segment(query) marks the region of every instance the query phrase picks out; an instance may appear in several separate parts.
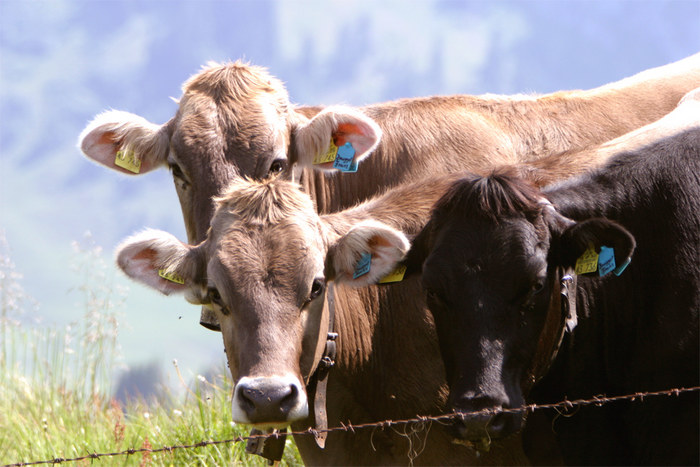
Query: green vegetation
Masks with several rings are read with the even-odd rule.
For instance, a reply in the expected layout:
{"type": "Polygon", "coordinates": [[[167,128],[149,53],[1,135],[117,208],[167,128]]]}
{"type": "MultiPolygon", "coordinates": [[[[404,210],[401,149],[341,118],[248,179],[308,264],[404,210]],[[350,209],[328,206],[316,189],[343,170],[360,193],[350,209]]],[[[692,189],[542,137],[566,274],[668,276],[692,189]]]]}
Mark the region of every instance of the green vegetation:
{"type": "MultiPolygon", "coordinates": [[[[175,366],[178,376],[187,390],[182,396],[165,389],[158,400],[135,400],[123,406],[110,397],[111,380],[121,364],[118,342],[119,300],[101,279],[105,266],[100,262],[100,249],[78,250],[79,269],[85,279],[79,290],[85,300],[84,320],[60,330],[29,322],[35,305],[18,284],[20,278],[7,254],[8,249],[0,231],[0,465],[53,459],[82,457],[95,453],[107,453],[181,445],[190,445],[209,440],[226,440],[247,435],[248,429],[231,422],[230,394],[233,390],[225,367],[210,381],[200,375],[188,388],[175,366]]],[[[267,465],[264,459],[244,453],[245,443],[237,442],[155,453],[147,452],[79,461],[78,465],[90,465],[94,461],[104,465],[267,465]]],[[[288,440],[282,465],[300,465],[301,461],[293,442],[288,440]]]]}

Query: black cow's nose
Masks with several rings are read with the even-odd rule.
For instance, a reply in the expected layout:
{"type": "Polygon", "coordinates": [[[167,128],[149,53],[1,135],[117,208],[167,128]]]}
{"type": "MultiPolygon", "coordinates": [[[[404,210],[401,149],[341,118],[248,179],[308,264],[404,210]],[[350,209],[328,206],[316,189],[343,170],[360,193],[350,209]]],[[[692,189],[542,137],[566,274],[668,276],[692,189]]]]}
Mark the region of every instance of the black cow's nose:
{"type": "Polygon", "coordinates": [[[476,441],[486,438],[503,438],[518,431],[522,428],[523,414],[516,412],[498,412],[498,410],[504,408],[504,404],[486,397],[468,400],[462,399],[459,407],[455,407],[455,411],[460,415],[453,423],[453,433],[456,438],[464,440],[476,441]]]}
{"type": "Polygon", "coordinates": [[[235,421],[257,424],[269,424],[286,423],[308,415],[308,410],[306,399],[302,393],[301,388],[297,382],[287,378],[270,377],[266,378],[242,378],[236,386],[232,406],[235,421]]]}

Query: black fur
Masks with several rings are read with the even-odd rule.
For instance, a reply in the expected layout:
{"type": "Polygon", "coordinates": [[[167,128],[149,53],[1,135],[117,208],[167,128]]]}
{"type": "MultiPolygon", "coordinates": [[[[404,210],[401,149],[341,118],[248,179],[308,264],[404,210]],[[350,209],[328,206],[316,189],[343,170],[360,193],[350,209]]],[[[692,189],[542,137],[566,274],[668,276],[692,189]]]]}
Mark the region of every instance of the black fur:
{"type": "MultiPolygon", "coordinates": [[[[434,314],[451,389],[450,401],[457,410],[476,409],[491,405],[513,406],[524,401],[544,403],[606,394],[610,396],[700,385],[700,347],[698,342],[700,299],[700,131],[692,130],[657,142],[637,151],[616,156],[600,170],[539,191],[509,174],[496,174],[486,178],[464,177],[438,204],[429,224],[416,238],[407,262],[411,270],[422,270],[429,304],[434,314]],[[549,373],[528,393],[522,389],[550,301],[558,292],[554,269],[571,267],[587,242],[615,247],[617,264],[635,251],[630,266],[618,277],[611,273],[603,278],[580,276],[576,290],[580,324],[566,339],[549,373]],[[550,200],[557,210],[542,209],[541,196],[550,200]],[[492,365],[501,365],[495,374],[492,365]]],[[[566,464],[599,465],[700,464],[699,395],[695,393],[669,398],[653,398],[578,409],[572,416],[562,417],[553,411],[550,424],[566,464]]],[[[489,420],[492,435],[507,434],[518,428],[518,419],[489,420]]],[[[552,447],[526,444],[534,463],[542,452],[552,447]]],[[[460,433],[467,438],[480,437],[467,422],[460,433]]],[[[525,428],[525,441],[536,439],[525,428]]]]}

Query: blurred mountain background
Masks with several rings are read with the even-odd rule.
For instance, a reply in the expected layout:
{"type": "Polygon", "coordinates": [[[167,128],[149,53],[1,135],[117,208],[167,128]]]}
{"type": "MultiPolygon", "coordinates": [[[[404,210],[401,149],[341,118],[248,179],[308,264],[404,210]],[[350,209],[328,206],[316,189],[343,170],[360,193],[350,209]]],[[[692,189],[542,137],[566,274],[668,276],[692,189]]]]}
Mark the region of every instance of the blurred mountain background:
{"type": "Polygon", "coordinates": [[[107,109],[127,110],[160,124],[173,117],[183,82],[209,61],[243,60],[266,67],[285,82],[293,102],[304,104],[364,104],[404,97],[459,93],[545,93],[558,90],[591,88],[700,52],[700,2],[696,0],[434,1],[230,1],[0,0],[0,234],[25,292],[36,300],[36,311],[22,315],[28,326],[38,322],[63,326],[85,319],[79,289],[86,280],[99,280],[123,299],[118,337],[126,365],[136,370],[115,383],[115,391],[125,391],[145,374],[167,379],[174,358],[185,375],[200,374],[224,362],[221,336],[198,326],[199,310],[179,297],[164,297],[128,281],[113,265],[113,250],[121,239],[145,227],[164,229],[186,241],[180,209],[170,176],[165,169],[140,177],[125,177],[87,161],[76,147],[79,133],[96,114],[107,109]],[[91,250],[105,266],[103,275],[84,276],[84,269],[75,266],[77,250],[91,250]]]}

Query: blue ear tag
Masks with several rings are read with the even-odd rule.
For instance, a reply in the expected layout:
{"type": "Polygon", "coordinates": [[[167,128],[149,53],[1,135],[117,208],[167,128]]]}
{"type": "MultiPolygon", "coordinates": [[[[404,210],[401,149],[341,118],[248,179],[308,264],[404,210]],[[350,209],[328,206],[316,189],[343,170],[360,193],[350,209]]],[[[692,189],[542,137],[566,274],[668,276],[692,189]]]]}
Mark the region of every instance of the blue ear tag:
{"type": "Polygon", "coordinates": [[[624,271],[631,261],[631,257],[630,257],[626,259],[624,263],[623,263],[619,266],[613,271],[616,276],[620,276],[624,271]]]}
{"type": "Polygon", "coordinates": [[[359,260],[356,264],[355,269],[353,276],[353,280],[369,272],[370,270],[371,257],[371,253],[366,252],[362,254],[359,260]]]}
{"type": "Polygon", "coordinates": [[[355,151],[350,142],[346,142],[345,144],[339,147],[336,156],[333,167],[340,170],[344,172],[353,172],[357,171],[357,164],[353,162],[355,151]]]}
{"type": "Polygon", "coordinates": [[[614,249],[605,246],[601,246],[598,261],[598,270],[600,276],[604,276],[609,273],[615,270],[616,266],[615,262],[614,249]]]}

